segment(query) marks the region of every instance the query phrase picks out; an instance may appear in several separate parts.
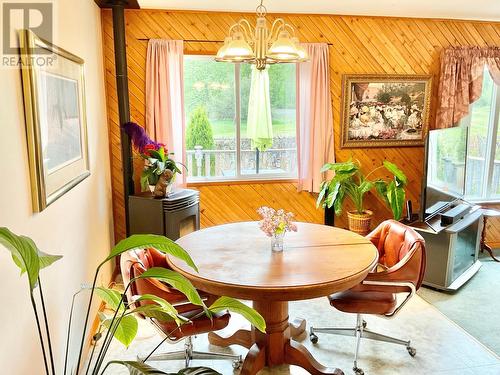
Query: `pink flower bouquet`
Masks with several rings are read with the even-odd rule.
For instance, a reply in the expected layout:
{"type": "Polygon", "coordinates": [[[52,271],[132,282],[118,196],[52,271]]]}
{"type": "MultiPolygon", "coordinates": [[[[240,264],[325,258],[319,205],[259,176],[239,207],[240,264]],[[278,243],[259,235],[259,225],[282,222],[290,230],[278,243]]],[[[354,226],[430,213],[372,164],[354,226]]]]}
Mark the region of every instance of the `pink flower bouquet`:
{"type": "Polygon", "coordinates": [[[293,220],[294,214],[290,212],[286,212],[282,209],[276,210],[272,208],[265,206],[261,206],[257,211],[262,218],[259,224],[260,229],[269,237],[273,237],[275,235],[279,235],[289,231],[297,232],[297,225],[291,221],[293,220]]]}

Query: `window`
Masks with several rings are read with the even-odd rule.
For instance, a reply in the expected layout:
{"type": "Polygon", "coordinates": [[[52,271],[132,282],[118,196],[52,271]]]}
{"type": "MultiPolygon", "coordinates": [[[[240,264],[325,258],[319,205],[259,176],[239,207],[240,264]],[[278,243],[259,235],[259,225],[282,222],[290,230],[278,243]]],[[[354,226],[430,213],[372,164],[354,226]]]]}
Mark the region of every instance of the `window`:
{"type": "Polygon", "coordinates": [[[468,116],[462,120],[459,127],[448,129],[432,131],[429,137],[429,164],[428,177],[431,184],[446,191],[450,191],[461,195],[464,194],[466,199],[479,201],[500,200],[500,133],[499,129],[500,111],[500,89],[493,81],[489,73],[485,67],[482,93],[480,98],[471,105],[470,112],[468,116]]]}
{"type": "Polygon", "coordinates": [[[251,66],[246,64],[217,63],[212,56],[200,56],[186,55],[184,59],[184,93],[186,128],[185,140],[188,181],[229,180],[297,178],[296,109],[296,64],[276,64],[269,67],[269,79],[273,137],[272,146],[264,151],[259,151],[252,147],[246,132],[251,75],[251,66]]]}

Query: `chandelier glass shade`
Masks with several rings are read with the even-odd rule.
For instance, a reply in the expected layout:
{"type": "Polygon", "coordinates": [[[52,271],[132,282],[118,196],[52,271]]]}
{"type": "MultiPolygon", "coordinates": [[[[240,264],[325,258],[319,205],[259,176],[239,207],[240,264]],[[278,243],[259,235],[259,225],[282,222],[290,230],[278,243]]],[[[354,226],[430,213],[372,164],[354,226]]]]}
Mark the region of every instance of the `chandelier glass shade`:
{"type": "Polygon", "coordinates": [[[242,62],[255,64],[257,69],[261,70],[265,69],[266,65],[276,63],[296,63],[308,60],[308,55],[306,50],[301,46],[292,26],[286,23],[282,18],[278,18],[272,23],[271,28],[268,28],[266,17],[267,9],[263,6],[262,1],[256,10],[257,16],[257,20],[255,28],[246,20],[242,19],[230,27],[229,32],[229,36],[225,38],[223,46],[219,49],[215,59],[217,61],[238,63],[242,62]]]}

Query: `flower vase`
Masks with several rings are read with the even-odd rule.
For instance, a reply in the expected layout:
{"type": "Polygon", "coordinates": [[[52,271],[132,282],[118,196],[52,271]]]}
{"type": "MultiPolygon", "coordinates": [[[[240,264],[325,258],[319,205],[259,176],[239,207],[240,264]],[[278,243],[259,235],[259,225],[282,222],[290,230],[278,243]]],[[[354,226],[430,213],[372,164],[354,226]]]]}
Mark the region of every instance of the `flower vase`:
{"type": "Polygon", "coordinates": [[[282,252],[283,250],[284,235],[285,233],[283,232],[281,233],[275,233],[271,238],[271,248],[273,252],[282,252]]]}

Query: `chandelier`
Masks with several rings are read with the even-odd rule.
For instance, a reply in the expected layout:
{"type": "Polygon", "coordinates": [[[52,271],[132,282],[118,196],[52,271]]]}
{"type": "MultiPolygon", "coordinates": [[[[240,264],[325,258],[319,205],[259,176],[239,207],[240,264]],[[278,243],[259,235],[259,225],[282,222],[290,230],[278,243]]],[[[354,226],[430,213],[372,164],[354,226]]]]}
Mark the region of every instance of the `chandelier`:
{"type": "Polygon", "coordinates": [[[263,4],[263,0],[261,0],[260,4],[256,9],[257,19],[255,29],[247,20],[242,19],[230,27],[229,32],[229,36],[225,38],[224,44],[218,51],[215,60],[221,62],[230,62],[237,63],[242,62],[254,64],[258,70],[263,70],[268,64],[281,63],[295,63],[308,60],[308,55],[306,51],[300,44],[293,27],[285,22],[282,18],[277,18],[272,24],[271,29],[268,28],[266,18],[267,10],[263,4]]]}

